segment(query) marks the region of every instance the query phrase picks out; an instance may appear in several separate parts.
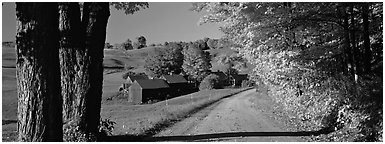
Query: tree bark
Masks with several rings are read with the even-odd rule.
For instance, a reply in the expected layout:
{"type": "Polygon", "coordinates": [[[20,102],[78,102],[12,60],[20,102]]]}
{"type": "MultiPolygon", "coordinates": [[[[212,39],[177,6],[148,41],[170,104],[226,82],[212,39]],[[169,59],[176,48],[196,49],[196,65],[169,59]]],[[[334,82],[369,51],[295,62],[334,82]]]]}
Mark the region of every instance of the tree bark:
{"type": "Polygon", "coordinates": [[[17,30],[16,41],[16,72],[17,82],[18,104],[18,141],[62,141],[62,109],[61,105],[62,101],[60,91],[60,77],[58,53],[59,46],[58,39],[58,16],[56,3],[16,3],[17,30]]]}
{"type": "Polygon", "coordinates": [[[364,32],[363,30],[364,48],[365,53],[364,60],[364,65],[365,73],[369,74],[370,72],[371,74],[371,61],[372,55],[370,47],[369,29],[368,12],[369,14],[369,4],[367,3],[363,3],[362,5],[362,9],[363,27],[364,32]]]}
{"type": "Polygon", "coordinates": [[[350,14],[351,18],[351,27],[350,31],[352,47],[353,51],[353,60],[355,65],[354,69],[355,67],[355,74],[360,75],[360,67],[361,69],[360,65],[359,52],[359,48],[357,46],[356,39],[355,22],[354,5],[355,4],[351,4],[350,8],[351,16],[350,14]]]}
{"type": "Polygon", "coordinates": [[[90,88],[89,93],[86,94],[86,116],[87,130],[92,133],[97,133],[100,117],[101,99],[102,95],[103,75],[103,64],[104,52],[103,50],[106,37],[106,30],[108,19],[110,15],[109,7],[109,3],[84,3],[82,23],[84,24],[85,28],[85,49],[89,50],[90,58],[91,62],[89,68],[90,84],[90,88]]]}
{"type": "Polygon", "coordinates": [[[344,9],[344,24],[345,42],[345,48],[346,60],[348,71],[349,71],[351,76],[354,76],[355,72],[354,67],[353,55],[353,51],[351,45],[350,38],[349,21],[349,15],[347,11],[349,11],[346,9],[350,6],[347,5],[344,9]]]}
{"type": "Polygon", "coordinates": [[[85,127],[86,99],[86,95],[89,91],[90,86],[89,73],[90,58],[88,49],[85,49],[84,40],[84,31],[81,24],[80,7],[78,3],[59,3],[59,18],[60,44],[59,55],[60,61],[61,81],[63,100],[63,120],[66,124],[70,121],[75,121],[75,124],[78,125],[80,130],[84,131],[85,127]]]}

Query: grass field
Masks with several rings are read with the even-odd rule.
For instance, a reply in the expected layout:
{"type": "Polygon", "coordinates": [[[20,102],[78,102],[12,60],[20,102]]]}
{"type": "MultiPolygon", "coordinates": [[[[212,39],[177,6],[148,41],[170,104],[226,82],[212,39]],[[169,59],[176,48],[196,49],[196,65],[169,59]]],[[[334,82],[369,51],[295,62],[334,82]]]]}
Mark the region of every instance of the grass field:
{"type": "Polygon", "coordinates": [[[247,89],[246,87],[242,89],[227,89],[211,90],[201,91],[194,93],[182,96],[152,104],[140,105],[130,105],[120,102],[125,99],[117,99],[115,103],[103,104],[102,106],[101,117],[104,119],[108,118],[109,119],[116,122],[115,128],[112,135],[149,135],[154,134],[163,128],[168,126],[177,121],[181,120],[191,114],[213,103],[218,101],[223,98],[238,93],[247,89]]]}

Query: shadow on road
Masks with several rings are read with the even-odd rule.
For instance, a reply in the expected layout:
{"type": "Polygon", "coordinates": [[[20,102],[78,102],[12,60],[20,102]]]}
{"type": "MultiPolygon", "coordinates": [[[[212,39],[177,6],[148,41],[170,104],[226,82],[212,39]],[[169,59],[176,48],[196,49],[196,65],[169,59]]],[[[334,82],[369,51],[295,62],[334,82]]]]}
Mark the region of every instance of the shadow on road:
{"type": "Polygon", "coordinates": [[[172,136],[163,136],[159,137],[143,136],[131,136],[127,135],[127,136],[123,135],[119,136],[112,136],[108,139],[111,141],[116,141],[114,142],[123,141],[132,141],[130,142],[137,141],[151,142],[168,141],[194,141],[211,139],[220,138],[242,137],[256,137],[261,136],[265,137],[276,136],[316,136],[322,134],[326,134],[329,132],[322,130],[320,131],[312,131],[290,132],[236,132],[222,133],[206,134],[194,135],[172,136]]]}

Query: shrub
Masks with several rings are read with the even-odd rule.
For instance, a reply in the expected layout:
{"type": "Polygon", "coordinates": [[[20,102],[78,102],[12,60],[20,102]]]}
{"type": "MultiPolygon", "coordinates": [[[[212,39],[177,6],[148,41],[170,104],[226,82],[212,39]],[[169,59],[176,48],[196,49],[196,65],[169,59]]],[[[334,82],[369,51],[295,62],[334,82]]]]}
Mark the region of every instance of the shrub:
{"type": "Polygon", "coordinates": [[[109,43],[105,43],[104,49],[112,49],[113,47],[114,46],[109,43]]]}
{"type": "Polygon", "coordinates": [[[214,89],[223,88],[223,85],[221,84],[219,76],[214,74],[211,74],[209,75],[203,79],[201,83],[200,82],[199,90],[204,90],[209,89],[207,90],[214,89]]]}
{"type": "MultiPolygon", "coordinates": [[[[382,115],[382,79],[374,77],[369,80],[360,79],[356,82],[342,75],[328,76],[314,73],[310,75],[318,81],[304,81],[300,78],[297,82],[303,85],[299,87],[270,85],[270,89],[269,94],[274,98],[277,103],[281,103],[289,115],[298,125],[303,126],[299,129],[303,131],[324,130],[332,133],[315,137],[315,141],[382,141],[383,126],[382,115]]],[[[306,78],[307,73],[301,76],[306,78]]]]}
{"type": "Polygon", "coordinates": [[[91,134],[84,133],[84,132],[80,130],[80,125],[79,127],[78,122],[74,121],[69,121],[68,123],[64,124],[63,129],[64,129],[63,136],[63,141],[66,142],[83,142],[92,141],[96,141],[96,136],[95,136],[91,134]]]}
{"type": "Polygon", "coordinates": [[[104,141],[107,137],[108,136],[112,135],[112,131],[116,122],[112,121],[108,119],[102,119],[100,120],[100,124],[98,127],[98,137],[90,133],[88,133],[88,134],[80,130],[80,126],[79,126],[77,121],[74,120],[67,123],[63,126],[64,131],[63,136],[63,141],[66,142],[87,142],[100,140],[104,141]]]}
{"type": "Polygon", "coordinates": [[[241,84],[241,87],[246,88],[244,87],[249,87],[254,86],[254,82],[250,80],[243,80],[241,84]]]}
{"type": "Polygon", "coordinates": [[[130,39],[127,39],[126,41],[121,44],[120,48],[126,50],[132,50],[133,49],[132,42],[130,39]]]}
{"type": "Polygon", "coordinates": [[[126,73],[122,74],[122,78],[126,80],[128,77],[128,76],[132,75],[136,75],[136,73],[131,71],[127,71],[126,73]]]}
{"type": "Polygon", "coordinates": [[[140,36],[138,37],[137,37],[135,42],[132,43],[133,49],[139,49],[145,47],[147,47],[146,42],[146,38],[144,36],[140,36]]]}
{"type": "Polygon", "coordinates": [[[98,126],[99,132],[99,137],[102,141],[103,140],[107,138],[107,136],[111,136],[112,134],[113,128],[114,130],[114,124],[115,126],[116,122],[112,121],[109,119],[101,119],[100,121],[100,125],[98,126]]]}

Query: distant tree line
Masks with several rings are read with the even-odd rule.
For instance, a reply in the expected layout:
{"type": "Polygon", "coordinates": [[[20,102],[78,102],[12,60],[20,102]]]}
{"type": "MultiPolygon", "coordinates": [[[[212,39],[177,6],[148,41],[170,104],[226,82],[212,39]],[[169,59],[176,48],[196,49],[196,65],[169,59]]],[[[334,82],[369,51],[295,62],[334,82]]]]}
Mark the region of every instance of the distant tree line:
{"type": "Polygon", "coordinates": [[[122,43],[118,44],[111,45],[110,43],[105,43],[104,49],[118,49],[127,50],[140,49],[146,47],[147,47],[147,41],[145,37],[144,36],[140,36],[136,38],[134,42],[133,42],[129,39],[128,39],[122,43]]]}
{"type": "MultiPolygon", "coordinates": [[[[129,39],[121,43],[113,44],[113,45],[109,43],[105,43],[105,45],[104,49],[120,49],[125,50],[140,49],[146,47],[147,47],[146,41],[147,41],[145,37],[144,36],[140,36],[136,38],[134,42],[133,42],[129,39]]],[[[229,41],[223,38],[217,39],[211,39],[206,37],[206,38],[201,39],[193,42],[188,42],[191,43],[196,43],[200,49],[204,50],[211,49],[220,49],[225,47],[229,47],[231,44],[229,41]]],[[[147,45],[152,47],[159,46],[167,46],[169,42],[165,42],[162,44],[163,43],[155,44],[153,43],[149,45],[147,45]]]]}
{"type": "MultiPolygon", "coordinates": [[[[155,49],[155,52],[151,53],[146,57],[144,66],[145,72],[148,76],[158,78],[164,75],[175,74],[179,74],[187,76],[189,81],[195,84],[196,89],[202,80],[211,73],[211,61],[213,57],[207,50],[226,47],[232,47],[231,43],[223,39],[213,39],[205,38],[191,42],[165,42],[162,48],[155,49]],[[209,42],[217,42],[214,44],[209,42]]],[[[245,60],[238,56],[235,55],[227,57],[225,56],[219,58],[219,62],[224,64],[227,66],[226,73],[229,74],[234,74],[238,73],[238,69],[233,68],[239,63],[245,62],[245,60]]]]}

